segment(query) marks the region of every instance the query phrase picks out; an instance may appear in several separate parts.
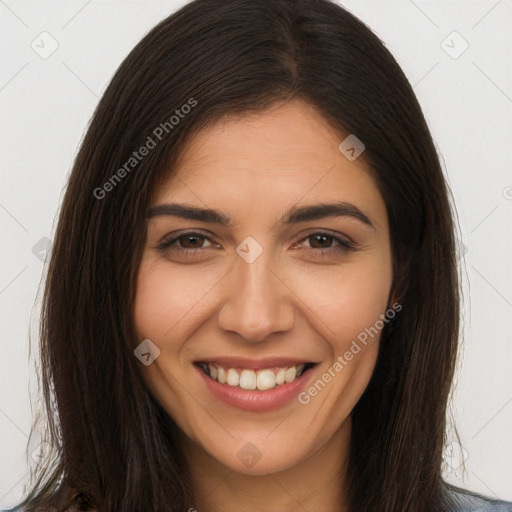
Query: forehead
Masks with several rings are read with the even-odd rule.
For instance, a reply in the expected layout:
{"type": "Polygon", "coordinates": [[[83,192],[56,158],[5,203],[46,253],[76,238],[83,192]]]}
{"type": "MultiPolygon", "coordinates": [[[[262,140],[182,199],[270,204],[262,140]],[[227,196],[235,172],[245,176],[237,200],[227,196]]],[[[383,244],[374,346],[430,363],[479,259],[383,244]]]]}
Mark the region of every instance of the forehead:
{"type": "MultiPolygon", "coordinates": [[[[176,170],[178,174],[185,167],[188,174],[195,168],[199,168],[216,162],[225,168],[271,170],[281,169],[299,170],[311,164],[313,160],[320,162],[332,161],[332,153],[338,156],[338,146],[345,135],[334,129],[320,113],[311,105],[301,100],[295,100],[276,105],[266,110],[226,116],[200,132],[191,140],[177,163],[176,170]]],[[[361,158],[360,162],[354,162],[355,166],[365,168],[361,158]]]]}
{"type": "Polygon", "coordinates": [[[179,200],[226,209],[230,207],[251,210],[271,209],[301,202],[308,203],[333,199],[357,203],[359,207],[371,209],[373,217],[385,217],[385,206],[369,168],[362,157],[350,162],[337,148],[346,135],[333,128],[315,108],[299,99],[262,111],[223,118],[200,132],[190,140],[168,177],[156,191],[154,204],[168,200],[179,200]]]}

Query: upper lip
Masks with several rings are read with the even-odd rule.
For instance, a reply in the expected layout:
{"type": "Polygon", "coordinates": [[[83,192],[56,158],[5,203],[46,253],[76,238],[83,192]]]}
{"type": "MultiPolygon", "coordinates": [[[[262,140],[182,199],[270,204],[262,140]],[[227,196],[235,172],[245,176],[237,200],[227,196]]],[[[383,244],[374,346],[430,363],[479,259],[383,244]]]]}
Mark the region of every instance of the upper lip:
{"type": "Polygon", "coordinates": [[[212,357],[196,360],[195,363],[217,364],[226,368],[245,368],[253,370],[276,367],[288,367],[295,366],[314,362],[309,360],[285,357],[271,357],[259,359],[252,358],[250,359],[234,357],[228,357],[212,357]]]}

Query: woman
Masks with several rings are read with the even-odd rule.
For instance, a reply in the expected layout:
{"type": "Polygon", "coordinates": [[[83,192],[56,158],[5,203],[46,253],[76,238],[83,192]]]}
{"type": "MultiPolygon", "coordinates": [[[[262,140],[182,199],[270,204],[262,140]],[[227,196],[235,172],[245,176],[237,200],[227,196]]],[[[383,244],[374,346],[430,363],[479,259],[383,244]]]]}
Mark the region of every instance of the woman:
{"type": "Polygon", "coordinates": [[[195,0],[156,26],[126,58],[100,101],[75,163],[61,211],[46,285],[41,328],[42,370],[49,424],[48,439],[57,456],[41,473],[32,493],[16,510],[186,511],[251,510],[422,511],[512,510],[512,504],[494,501],[451,487],[442,480],[441,469],[446,410],[457,352],[459,301],[453,222],[446,184],[425,120],[412,90],[395,60],[368,28],[342,8],[326,0],[228,1],[195,0]]]}

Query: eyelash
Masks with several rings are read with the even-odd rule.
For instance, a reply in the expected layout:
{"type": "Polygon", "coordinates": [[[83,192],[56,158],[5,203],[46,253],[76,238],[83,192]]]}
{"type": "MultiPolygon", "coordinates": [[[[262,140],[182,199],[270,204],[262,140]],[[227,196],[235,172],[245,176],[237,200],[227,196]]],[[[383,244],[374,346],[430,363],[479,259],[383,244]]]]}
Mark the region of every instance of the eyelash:
{"type": "MultiPolygon", "coordinates": [[[[320,231],[309,234],[294,244],[295,245],[299,244],[312,237],[320,235],[330,237],[333,241],[338,242],[339,245],[332,247],[323,249],[309,248],[315,255],[326,256],[340,255],[347,252],[356,250],[355,246],[352,242],[336,236],[327,232],[320,231]]],[[[193,237],[199,237],[214,243],[211,238],[203,234],[196,232],[186,232],[181,233],[169,240],[164,240],[155,248],[162,253],[168,252],[171,247],[181,238],[186,236],[193,237]]],[[[175,248],[171,250],[176,254],[185,256],[188,255],[197,255],[198,252],[204,248],[175,248]]]]}

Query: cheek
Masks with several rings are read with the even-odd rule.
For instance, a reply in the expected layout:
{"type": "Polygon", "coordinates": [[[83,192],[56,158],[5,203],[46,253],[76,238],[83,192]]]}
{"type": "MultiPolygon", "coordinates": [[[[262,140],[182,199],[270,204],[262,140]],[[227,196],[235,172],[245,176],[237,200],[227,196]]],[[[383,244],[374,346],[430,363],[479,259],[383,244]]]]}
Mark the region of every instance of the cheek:
{"type": "Polygon", "coordinates": [[[140,339],[147,338],[158,340],[164,340],[176,326],[177,329],[180,322],[186,318],[188,322],[201,314],[203,301],[221,277],[206,271],[198,273],[192,266],[182,269],[165,262],[154,263],[148,258],[142,261],[137,278],[137,291],[135,300],[134,315],[135,326],[140,339]]]}
{"type": "MultiPolygon", "coordinates": [[[[293,290],[301,300],[294,305],[307,316],[309,311],[311,323],[317,326],[333,344],[342,345],[365,329],[372,326],[386,309],[392,279],[390,257],[377,258],[369,255],[350,265],[328,266],[321,268],[306,267],[294,265],[280,269],[287,281],[293,284],[293,290]]],[[[211,315],[216,286],[221,286],[226,270],[215,266],[202,268],[199,272],[195,266],[185,266],[181,268],[165,262],[154,262],[147,256],[142,262],[138,274],[134,316],[136,329],[140,339],[147,338],[164,341],[173,329],[180,331],[188,325],[193,325],[196,320],[204,322],[207,317],[211,315]]]]}
{"type": "Polygon", "coordinates": [[[386,314],[392,280],[391,259],[384,256],[384,258],[364,258],[350,266],[340,266],[323,276],[317,275],[313,281],[310,276],[302,276],[300,284],[304,293],[308,289],[308,305],[312,312],[310,318],[317,316],[321,321],[316,321],[317,329],[321,331],[328,343],[329,354],[316,377],[299,396],[299,402],[305,406],[315,418],[311,425],[322,432],[326,440],[350,414],[366,388],[374,370],[379,350],[379,342],[382,330],[386,324],[383,320],[386,314]]]}
{"type": "Polygon", "coordinates": [[[318,327],[322,331],[336,353],[346,350],[346,346],[361,333],[375,325],[386,311],[392,282],[391,258],[378,259],[369,257],[351,265],[326,268],[315,271],[314,275],[299,271],[293,278],[297,292],[307,305],[311,313],[310,318],[318,327]],[[319,320],[313,321],[315,315],[319,320]]]}

